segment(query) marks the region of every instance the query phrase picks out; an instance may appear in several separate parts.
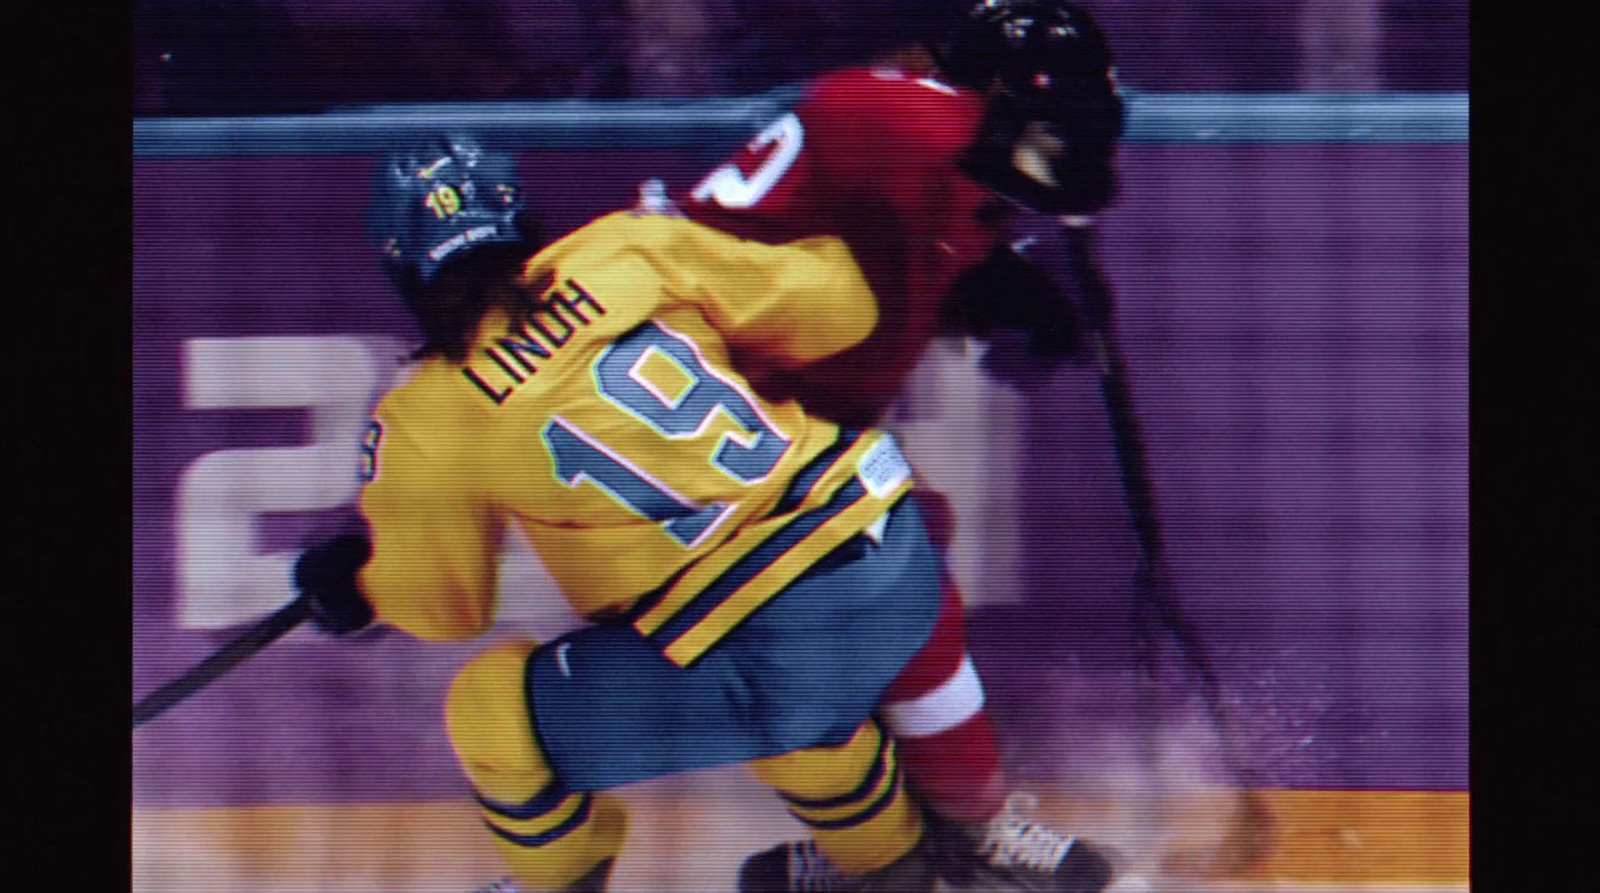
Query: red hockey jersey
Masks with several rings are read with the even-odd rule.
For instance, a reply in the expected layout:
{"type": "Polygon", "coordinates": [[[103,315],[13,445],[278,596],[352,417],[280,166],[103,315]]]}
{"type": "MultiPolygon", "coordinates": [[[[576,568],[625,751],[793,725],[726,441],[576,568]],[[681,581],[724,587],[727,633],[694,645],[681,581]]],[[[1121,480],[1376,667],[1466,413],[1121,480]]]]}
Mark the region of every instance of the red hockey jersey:
{"type": "Polygon", "coordinates": [[[763,371],[758,357],[742,360],[757,387],[775,399],[797,398],[812,412],[846,426],[864,427],[881,421],[928,344],[941,330],[941,305],[957,274],[984,258],[999,238],[1000,200],[959,172],[956,163],[974,138],[984,110],[982,98],[969,91],[888,68],[850,68],[813,81],[801,100],[676,201],[689,217],[743,237],[772,242],[819,234],[837,234],[848,244],[878,300],[880,322],[866,342],[799,371],[763,371]]]}

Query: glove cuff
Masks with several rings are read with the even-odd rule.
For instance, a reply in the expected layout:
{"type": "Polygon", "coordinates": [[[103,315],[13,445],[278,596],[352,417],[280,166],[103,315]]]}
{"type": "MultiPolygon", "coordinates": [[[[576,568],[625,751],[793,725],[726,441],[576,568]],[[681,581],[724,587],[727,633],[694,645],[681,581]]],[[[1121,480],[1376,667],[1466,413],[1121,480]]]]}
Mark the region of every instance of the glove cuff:
{"type": "Polygon", "coordinates": [[[372,608],[361,592],[356,580],[357,574],[371,557],[371,543],[365,536],[348,533],[306,551],[296,562],[293,577],[296,588],[308,602],[312,621],[324,631],[337,635],[353,632],[370,624],[374,618],[372,608]]]}

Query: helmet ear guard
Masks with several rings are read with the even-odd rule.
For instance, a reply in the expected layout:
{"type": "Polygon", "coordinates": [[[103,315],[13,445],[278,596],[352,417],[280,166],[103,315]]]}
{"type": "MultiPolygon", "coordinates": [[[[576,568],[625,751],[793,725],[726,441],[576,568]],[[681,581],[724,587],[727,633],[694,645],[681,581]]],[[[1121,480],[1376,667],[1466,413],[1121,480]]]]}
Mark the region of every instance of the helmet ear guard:
{"type": "Polygon", "coordinates": [[[1116,194],[1115,149],[1125,126],[1125,108],[1115,76],[1112,55],[1106,38],[1087,11],[1064,0],[968,0],[963,14],[942,43],[929,45],[947,80],[984,93],[988,98],[988,114],[963,167],[969,177],[1036,211],[1057,214],[1093,214],[1109,204],[1116,194]]]}
{"type": "Polygon", "coordinates": [[[1053,215],[1093,215],[1114,202],[1118,188],[1115,166],[1116,139],[1100,138],[1074,138],[1072,129],[1049,121],[1024,119],[993,108],[980,129],[978,138],[959,163],[961,170],[974,180],[1030,210],[1053,215]]]}

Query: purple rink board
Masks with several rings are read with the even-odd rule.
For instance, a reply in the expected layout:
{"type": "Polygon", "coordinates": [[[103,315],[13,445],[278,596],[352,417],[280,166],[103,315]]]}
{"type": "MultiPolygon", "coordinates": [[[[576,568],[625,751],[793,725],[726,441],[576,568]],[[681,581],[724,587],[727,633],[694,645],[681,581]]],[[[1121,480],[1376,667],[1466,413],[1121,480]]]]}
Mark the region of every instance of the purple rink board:
{"type": "MultiPolygon", "coordinates": [[[[1178,592],[1209,641],[1261,783],[1298,788],[1467,789],[1467,151],[1465,145],[1142,146],[1125,148],[1126,196],[1102,221],[1101,255],[1113,286],[1178,592]]],[[[326,526],[331,512],[259,480],[238,561],[184,559],[184,540],[208,537],[217,490],[198,472],[222,450],[244,464],[325,438],[318,395],[381,379],[383,342],[411,335],[403,310],[388,294],[361,233],[371,160],[364,156],[136,160],[134,168],[134,695],[145,695],[267,607],[237,615],[180,596],[181,574],[273,574],[250,553],[286,553],[326,526]],[[234,344],[256,338],[312,340],[312,354],[206,354],[195,343],[234,344]],[[378,344],[361,361],[346,335],[378,344]]],[[[427,645],[396,635],[336,644],[300,631],[132,736],[135,807],[422,799],[463,793],[440,726],[440,698],[452,672],[482,644],[427,645]]],[[[1024,604],[980,607],[971,617],[973,649],[1020,774],[1085,779],[1115,756],[1133,706],[1124,614],[1135,550],[1092,373],[1069,369],[1030,405],[1022,505],[1024,604]]],[[[646,175],[681,183],[701,167],[689,152],[525,153],[522,172],[558,232],[627,202],[646,175]]]]}

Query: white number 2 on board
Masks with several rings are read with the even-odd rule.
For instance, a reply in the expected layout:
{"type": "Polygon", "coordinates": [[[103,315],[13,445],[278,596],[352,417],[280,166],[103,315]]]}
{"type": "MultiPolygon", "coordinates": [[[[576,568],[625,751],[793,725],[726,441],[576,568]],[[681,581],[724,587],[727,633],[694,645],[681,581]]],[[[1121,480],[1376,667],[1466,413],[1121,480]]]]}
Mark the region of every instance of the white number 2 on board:
{"type": "Polygon", "coordinates": [[[290,576],[294,552],[259,553],[254,530],[259,514],[330,510],[355,500],[362,433],[377,391],[388,385],[394,366],[390,353],[368,340],[352,336],[193,339],[185,342],[182,365],[184,409],[191,410],[309,408],[309,442],[295,447],[227,448],[202,455],[185,467],[179,482],[176,503],[178,626],[191,629],[216,629],[250,621],[293,599],[290,576]]]}

